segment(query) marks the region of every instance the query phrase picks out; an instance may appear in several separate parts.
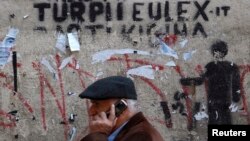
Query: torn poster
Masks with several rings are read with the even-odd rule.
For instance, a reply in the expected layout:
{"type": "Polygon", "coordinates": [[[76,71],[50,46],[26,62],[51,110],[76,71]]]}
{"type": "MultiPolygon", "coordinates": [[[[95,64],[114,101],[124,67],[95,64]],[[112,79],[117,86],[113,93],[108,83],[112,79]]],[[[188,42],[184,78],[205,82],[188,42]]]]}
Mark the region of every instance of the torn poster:
{"type": "Polygon", "coordinates": [[[76,35],[76,33],[68,33],[68,38],[69,46],[71,51],[80,51],[80,45],[78,39],[76,35]]]}
{"type": "Polygon", "coordinates": [[[59,68],[60,69],[62,69],[69,64],[72,60],[72,56],[68,57],[64,59],[63,60],[59,68]]]}
{"type": "Polygon", "coordinates": [[[73,141],[76,134],[76,130],[77,131],[75,127],[72,127],[72,128],[69,133],[68,136],[68,141],[73,141]]]}
{"type": "Polygon", "coordinates": [[[114,50],[109,49],[111,50],[106,50],[95,53],[92,57],[92,64],[100,62],[103,62],[109,59],[110,59],[111,56],[117,54],[137,54],[146,55],[150,55],[150,53],[145,51],[136,50],[132,49],[112,49],[114,50]]]}
{"type": "Polygon", "coordinates": [[[176,65],[174,61],[170,61],[168,62],[164,65],[171,67],[175,67],[176,65]]]}
{"type": "Polygon", "coordinates": [[[10,28],[7,34],[3,40],[4,41],[0,42],[0,68],[4,67],[4,66],[8,61],[11,57],[10,54],[11,56],[11,48],[15,45],[15,41],[16,37],[19,32],[19,30],[15,28],[10,28]]]}
{"type": "Polygon", "coordinates": [[[186,39],[180,42],[181,48],[184,48],[188,42],[188,40],[186,39]]]}
{"type": "Polygon", "coordinates": [[[67,44],[66,40],[67,42],[66,35],[62,34],[59,34],[57,38],[57,41],[55,47],[61,51],[61,52],[66,53],[66,42],[67,44]]]}
{"type": "Polygon", "coordinates": [[[47,67],[50,72],[54,74],[56,74],[56,70],[50,65],[49,61],[48,61],[43,57],[41,61],[41,65],[42,64],[47,67]]]}
{"type": "Polygon", "coordinates": [[[178,57],[177,53],[166,44],[161,40],[160,41],[160,50],[162,54],[174,57],[176,59],[178,59],[178,57]]]}
{"type": "Polygon", "coordinates": [[[197,51],[195,50],[189,52],[183,53],[183,59],[186,61],[191,59],[193,54],[197,51]]]}
{"type": "Polygon", "coordinates": [[[142,66],[137,68],[129,69],[127,72],[127,73],[128,78],[131,74],[132,75],[142,76],[149,79],[154,79],[154,71],[151,65],[145,65],[147,66],[142,66]]]}
{"type": "Polygon", "coordinates": [[[8,32],[8,33],[3,40],[2,44],[1,42],[2,45],[1,46],[8,48],[12,48],[15,44],[16,37],[19,32],[20,31],[16,28],[10,28],[8,32]]]}
{"type": "Polygon", "coordinates": [[[0,42],[0,68],[5,67],[3,66],[7,63],[10,56],[10,52],[11,52],[10,48],[2,47],[0,42]]]}
{"type": "Polygon", "coordinates": [[[208,115],[203,111],[196,113],[194,116],[196,120],[198,120],[207,119],[208,117],[208,115]]]}

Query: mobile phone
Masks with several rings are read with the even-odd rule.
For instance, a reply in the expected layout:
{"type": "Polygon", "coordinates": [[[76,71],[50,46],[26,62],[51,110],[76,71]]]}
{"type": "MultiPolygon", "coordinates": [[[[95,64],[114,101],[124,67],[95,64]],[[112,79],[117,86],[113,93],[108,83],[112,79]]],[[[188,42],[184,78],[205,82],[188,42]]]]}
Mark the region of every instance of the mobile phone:
{"type": "Polygon", "coordinates": [[[122,99],[123,100],[119,100],[119,101],[115,103],[115,113],[116,117],[120,116],[122,113],[123,112],[126,110],[127,106],[127,105],[126,101],[122,99]]]}
{"type": "MultiPolygon", "coordinates": [[[[114,104],[115,106],[115,116],[118,117],[126,110],[127,106],[127,104],[125,100],[122,99],[118,101],[114,104]]],[[[110,111],[106,112],[107,116],[107,117],[111,114],[108,112],[110,111]]]]}

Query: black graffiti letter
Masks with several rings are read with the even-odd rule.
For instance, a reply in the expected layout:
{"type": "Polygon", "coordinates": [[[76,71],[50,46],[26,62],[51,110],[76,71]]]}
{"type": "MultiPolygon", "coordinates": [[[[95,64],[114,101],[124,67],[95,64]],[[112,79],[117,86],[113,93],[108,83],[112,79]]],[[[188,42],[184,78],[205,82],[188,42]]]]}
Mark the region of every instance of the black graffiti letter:
{"type": "Polygon", "coordinates": [[[169,7],[169,3],[170,2],[166,1],[165,6],[165,21],[169,22],[170,21],[173,19],[169,16],[169,10],[170,12],[169,7]]]}
{"type": "Polygon", "coordinates": [[[228,16],[227,15],[228,10],[230,10],[230,7],[228,6],[222,6],[221,9],[224,10],[224,16],[228,16]]]}
{"type": "Polygon", "coordinates": [[[81,22],[85,21],[83,17],[82,16],[85,11],[85,5],[81,2],[73,2],[71,5],[71,17],[73,21],[77,19],[77,20],[81,22]]]}
{"type": "Polygon", "coordinates": [[[208,22],[208,18],[205,12],[204,11],[205,9],[208,5],[210,1],[209,0],[205,1],[205,2],[202,7],[201,7],[197,1],[194,2],[194,3],[196,6],[198,10],[197,11],[193,19],[194,20],[196,20],[199,16],[200,14],[206,22],[207,20],[208,22]]]}
{"type": "Polygon", "coordinates": [[[142,6],[145,4],[143,3],[134,3],[133,8],[133,20],[136,21],[142,21],[143,19],[139,17],[136,16],[139,14],[140,14],[140,10],[137,9],[137,6],[142,6]]]}
{"type": "Polygon", "coordinates": [[[149,17],[154,20],[158,20],[161,19],[161,3],[157,3],[157,14],[155,15],[153,15],[153,10],[154,12],[153,7],[153,3],[151,3],[153,2],[149,3],[148,8],[149,12],[148,10],[149,14],[149,17]]]}
{"type": "Polygon", "coordinates": [[[135,28],[135,25],[132,25],[126,32],[126,25],[123,25],[122,28],[121,34],[131,34],[135,28]]]}
{"type": "Polygon", "coordinates": [[[156,24],[154,22],[153,24],[147,25],[147,35],[150,35],[151,33],[151,31],[155,26],[156,28],[156,24]]]}
{"type": "Polygon", "coordinates": [[[117,20],[123,20],[123,3],[118,3],[117,6],[117,20]]]}
{"type": "Polygon", "coordinates": [[[184,5],[182,4],[190,4],[190,2],[188,1],[180,1],[182,2],[178,2],[177,5],[178,20],[179,21],[187,21],[188,19],[184,17],[181,16],[182,13],[187,13],[187,10],[184,10],[182,6],[184,5]]]}
{"type": "Polygon", "coordinates": [[[139,27],[139,34],[142,35],[143,33],[143,26],[141,24],[139,27]]]}
{"type": "Polygon", "coordinates": [[[56,22],[63,22],[65,19],[66,21],[68,9],[67,7],[67,3],[63,3],[62,6],[62,15],[60,18],[58,15],[58,7],[57,3],[54,3],[53,10],[53,17],[56,22]]]}
{"type": "Polygon", "coordinates": [[[107,2],[106,7],[106,21],[111,21],[112,19],[111,7],[110,2],[107,2]]]}
{"type": "Polygon", "coordinates": [[[50,3],[37,3],[36,5],[35,3],[33,7],[36,8],[38,8],[39,16],[39,21],[44,21],[44,17],[45,13],[44,9],[46,8],[50,8],[50,3]]]}
{"type": "Polygon", "coordinates": [[[105,27],[102,25],[88,25],[90,26],[85,26],[85,28],[90,30],[92,35],[95,35],[96,33],[97,28],[98,29],[102,29],[105,27]]]}
{"type": "Polygon", "coordinates": [[[187,27],[185,23],[183,23],[183,27],[182,31],[180,30],[179,29],[178,25],[176,22],[174,25],[174,34],[176,35],[180,35],[187,36],[187,27]]]}
{"type": "Polygon", "coordinates": [[[89,14],[90,22],[95,22],[96,20],[97,15],[102,15],[100,14],[104,13],[104,8],[103,3],[99,2],[91,2],[90,5],[89,9],[90,8],[89,14]]]}
{"type": "Polygon", "coordinates": [[[198,22],[195,26],[194,31],[192,35],[194,36],[197,35],[197,32],[200,31],[204,37],[207,37],[207,35],[201,23],[198,22]]]}

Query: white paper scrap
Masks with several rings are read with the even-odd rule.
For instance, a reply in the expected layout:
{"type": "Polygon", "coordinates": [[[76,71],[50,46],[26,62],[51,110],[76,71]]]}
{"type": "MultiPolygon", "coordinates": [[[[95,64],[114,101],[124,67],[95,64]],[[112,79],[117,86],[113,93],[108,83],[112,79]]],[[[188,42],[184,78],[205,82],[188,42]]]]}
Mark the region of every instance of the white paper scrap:
{"type": "Polygon", "coordinates": [[[164,65],[171,67],[177,66],[176,65],[174,61],[170,61],[168,62],[164,65]]]}
{"type": "Polygon", "coordinates": [[[178,56],[176,52],[162,41],[160,41],[160,47],[161,45],[160,50],[162,54],[174,57],[176,59],[178,59],[178,56]]]}
{"type": "Polygon", "coordinates": [[[25,19],[29,17],[29,15],[25,15],[24,17],[23,15],[23,19],[25,19]]]}
{"type": "Polygon", "coordinates": [[[72,61],[72,57],[71,56],[64,59],[63,60],[59,68],[60,69],[62,69],[66,66],[72,61]]]}
{"type": "Polygon", "coordinates": [[[76,135],[76,131],[77,131],[75,127],[72,127],[72,128],[68,135],[68,141],[74,141],[74,139],[76,135]]]}
{"type": "Polygon", "coordinates": [[[207,119],[208,117],[208,115],[203,111],[196,113],[194,116],[196,120],[198,120],[207,119]]]}
{"type": "Polygon", "coordinates": [[[115,54],[135,54],[146,55],[150,55],[150,53],[145,51],[136,50],[132,49],[109,49],[111,50],[106,50],[95,53],[92,57],[92,64],[100,62],[104,62],[109,59],[110,59],[111,56],[115,54]]]}
{"type": "Polygon", "coordinates": [[[8,32],[8,33],[3,40],[2,45],[4,47],[12,48],[15,44],[15,40],[17,35],[19,32],[20,31],[16,28],[10,28],[8,32]]]}
{"type": "Polygon", "coordinates": [[[55,47],[64,53],[66,53],[66,43],[67,39],[66,41],[66,35],[62,34],[59,34],[57,38],[57,41],[55,47]]]}
{"type": "Polygon", "coordinates": [[[49,61],[48,61],[43,57],[41,61],[41,65],[42,64],[47,67],[50,72],[54,74],[56,74],[56,70],[50,65],[49,61]]]}
{"type": "Polygon", "coordinates": [[[69,46],[71,51],[80,51],[80,45],[78,40],[74,34],[72,33],[68,33],[68,38],[69,46]]]}
{"type": "Polygon", "coordinates": [[[14,38],[16,38],[17,34],[19,33],[19,29],[15,28],[10,28],[7,35],[6,36],[14,38]]]}
{"type": "Polygon", "coordinates": [[[9,48],[3,47],[1,46],[1,42],[0,44],[0,65],[1,69],[8,61],[9,56],[10,58],[10,52],[11,52],[9,48]]]}
{"type": "Polygon", "coordinates": [[[130,69],[127,71],[127,75],[129,78],[129,75],[133,75],[142,76],[149,79],[154,79],[154,71],[151,65],[145,65],[147,66],[143,66],[136,68],[130,69]]]}
{"type": "Polygon", "coordinates": [[[186,39],[180,42],[181,48],[184,48],[188,42],[188,40],[186,39]]]}
{"type": "Polygon", "coordinates": [[[193,54],[197,51],[195,50],[189,52],[183,53],[183,59],[186,61],[191,59],[193,54]]]}

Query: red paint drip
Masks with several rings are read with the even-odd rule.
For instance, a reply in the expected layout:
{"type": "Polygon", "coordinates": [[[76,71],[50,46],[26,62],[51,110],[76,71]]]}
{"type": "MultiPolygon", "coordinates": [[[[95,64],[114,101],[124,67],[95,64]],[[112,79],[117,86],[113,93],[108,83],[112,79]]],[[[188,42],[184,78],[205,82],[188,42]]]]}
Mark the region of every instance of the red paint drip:
{"type": "Polygon", "coordinates": [[[41,107],[40,105],[41,109],[41,112],[42,124],[45,131],[47,128],[46,124],[45,109],[44,94],[44,76],[42,72],[40,64],[38,64],[36,69],[38,69],[39,74],[40,88],[40,101],[41,107]]]}
{"type": "MultiPolygon", "coordinates": [[[[152,63],[148,61],[137,59],[127,59],[126,61],[129,62],[133,62],[137,63],[141,65],[151,65],[153,69],[158,70],[164,70],[164,66],[162,65],[157,64],[153,63],[152,63]]],[[[119,57],[112,57],[107,61],[125,61],[124,59],[119,57]]]]}
{"type": "Polygon", "coordinates": [[[178,74],[182,77],[186,77],[185,76],[181,71],[180,65],[179,67],[178,65],[175,67],[174,68],[178,74]]]}
{"type": "Polygon", "coordinates": [[[127,69],[131,68],[130,64],[129,63],[129,55],[128,54],[124,54],[125,58],[125,61],[127,65],[127,69]]]}
{"type": "Polygon", "coordinates": [[[33,109],[26,99],[21,95],[23,94],[17,93],[17,95],[19,99],[24,105],[30,113],[33,113],[33,109]]]}
{"type": "Polygon", "coordinates": [[[165,101],[166,100],[165,96],[161,90],[148,79],[144,78],[145,77],[140,77],[141,81],[142,80],[152,88],[152,89],[162,98],[160,99],[165,101]]]}
{"type": "Polygon", "coordinates": [[[69,127],[66,116],[66,111],[65,100],[65,96],[64,87],[63,83],[61,70],[59,69],[61,61],[60,63],[60,57],[57,53],[56,58],[57,69],[59,78],[59,83],[62,96],[61,95],[62,101],[62,110],[63,108],[62,115],[63,120],[65,123],[64,128],[65,128],[64,132],[65,140],[67,140],[68,136],[69,127]]]}
{"type": "Polygon", "coordinates": [[[55,99],[55,101],[59,110],[60,114],[62,115],[63,114],[63,110],[61,105],[60,104],[59,100],[57,99],[56,98],[56,94],[54,90],[48,80],[49,79],[44,78],[45,83],[49,89],[51,94],[55,99]]]}

